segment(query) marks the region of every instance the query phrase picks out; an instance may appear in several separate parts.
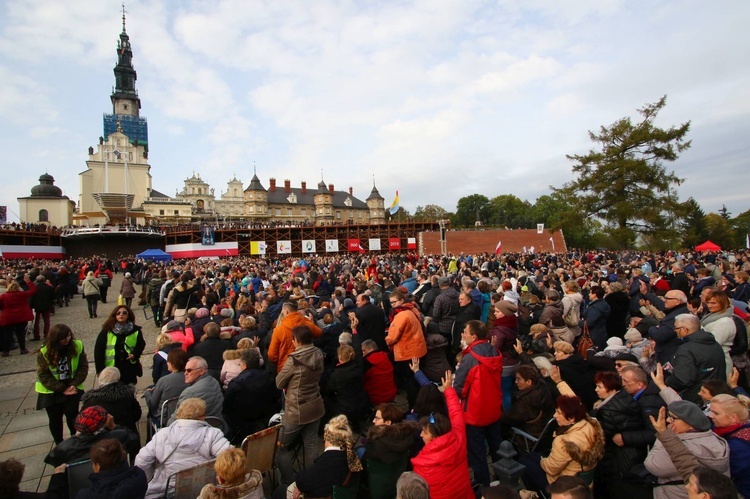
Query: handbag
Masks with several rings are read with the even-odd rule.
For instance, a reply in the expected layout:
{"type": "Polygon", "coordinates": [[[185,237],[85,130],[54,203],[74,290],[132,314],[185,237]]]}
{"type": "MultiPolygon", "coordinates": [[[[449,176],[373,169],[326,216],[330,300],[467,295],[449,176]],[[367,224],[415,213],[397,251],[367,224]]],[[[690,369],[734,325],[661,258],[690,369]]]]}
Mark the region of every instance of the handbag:
{"type": "Polygon", "coordinates": [[[189,295],[188,298],[185,308],[177,309],[175,309],[174,314],[174,320],[176,321],[184,324],[186,320],[187,316],[187,312],[189,308],[191,295],[190,297],[189,295]]]}
{"type": "Polygon", "coordinates": [[[127,304],[126,303],[125,299],[121,293],[118,297],[117,301],[117,305],[120,306],[127,304]]]}
{"type": "Polygon", "coordinates": [[[577,350],[578,354],[586,360],[588,354],[588,350],[593,347],[594,343],[590,336],[589,328],[587,322],[588,321],[584,321],[583,328],[583,332],[580,338],[577,346],[577,350]]]}

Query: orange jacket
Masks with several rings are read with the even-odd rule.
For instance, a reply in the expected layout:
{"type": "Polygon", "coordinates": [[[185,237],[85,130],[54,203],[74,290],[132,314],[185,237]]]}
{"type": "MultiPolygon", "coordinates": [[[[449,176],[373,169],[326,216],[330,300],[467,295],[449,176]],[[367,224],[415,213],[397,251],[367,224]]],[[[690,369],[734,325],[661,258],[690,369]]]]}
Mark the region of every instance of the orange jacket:
{"type": "Polygon", "coordinates": [[[394,317],[389,328],[386,338],[386,342],[393,352],[395,361],[399,361],[410,360],[414,357],[422,357],[427,354],[427,350],[426,343],[421,323],[422,316],[414,304],[408,302],[399,307],[405,309],[398,312],[394,317]]]}
{"type": "Polygon", "coordinates": [[[280,371],[284,365],[288,356],[295,350],[292,340],[292,330],[298,326],[308,326],[316,338],[322,336],[322,330],[313,322],[298,312],[288,313],[274,329],[272,335],[268,351],[268,358],[276,365],[277,371],[280,371]]]}

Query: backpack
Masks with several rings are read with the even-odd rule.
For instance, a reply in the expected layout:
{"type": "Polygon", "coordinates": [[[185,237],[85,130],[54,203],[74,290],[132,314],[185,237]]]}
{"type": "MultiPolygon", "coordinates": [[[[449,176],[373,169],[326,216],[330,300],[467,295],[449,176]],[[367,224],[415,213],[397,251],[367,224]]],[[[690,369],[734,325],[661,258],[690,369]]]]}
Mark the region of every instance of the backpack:
{"type": "Polygon", "coordinates": [[[747,323],[735,314],[732,318],[735,324],[736,332],[733,342],[729,352],[731,356],[744,356],[748,349],[748,344],[747,323]]]}
{"type": "Polygon", "coordinates": [[[563,317],[566,326],[571,327],[578,327],[580,320],[580,307],[574,301],[569,308],[567,313],[563,317]]]}

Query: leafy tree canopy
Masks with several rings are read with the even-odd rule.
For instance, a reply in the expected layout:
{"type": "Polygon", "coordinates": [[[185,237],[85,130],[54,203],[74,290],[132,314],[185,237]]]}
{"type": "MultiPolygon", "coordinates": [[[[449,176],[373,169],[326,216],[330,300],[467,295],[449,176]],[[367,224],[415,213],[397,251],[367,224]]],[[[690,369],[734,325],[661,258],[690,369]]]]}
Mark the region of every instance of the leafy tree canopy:
{"type": "Polygon", "coordinates": [[[573,201],[574,209],[581,212],[585,217],[595,216],[604,221],[611,236],[620,247],[631,247],[637,234],[648,234],[662,230],[680,214],[681,205],[678,201],[675,189],[683,180],[665,167],[665,163],[675,161],[681,153],[690,147],[691,142],[685,139],[690,128],[690,122],[666,129],[654,126],[654,121],[666,104],[666,95],[658,101],[647,105],[638,110],[642,120],[635,123],[628,117],[622,118],[607,127],[602,126],[598,133],[589,132],[590,139],[598,145],[584,155],[567,155],[568,159],[574,162],[572,169],[577,178],[555,191],[563,191],[573,201]]]}

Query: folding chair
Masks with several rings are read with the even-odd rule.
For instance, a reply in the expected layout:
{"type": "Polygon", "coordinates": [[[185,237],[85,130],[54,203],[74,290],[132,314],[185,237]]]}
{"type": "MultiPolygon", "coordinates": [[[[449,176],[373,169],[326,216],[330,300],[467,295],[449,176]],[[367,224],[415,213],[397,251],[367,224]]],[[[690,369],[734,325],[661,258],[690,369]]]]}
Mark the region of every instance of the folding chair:
{"type": "Polygon", "coordinates": [[[66,468],[69,497],[74,499],[79,491],[90,486],[91,485],[89,477],[93,472],[92,464],[90,460],[85,460],[70,464],[66,468]]]}
{"type": "Polygon", "coordinates": [[[165,492],[163,497],[166,499],[170,497],[179,498],[188,498],[199,497],[202,489],[206,484],[211,484],[215,483],[216,477],[214,466],[216,459],[182,470],[169,476],[166,485],[165,492]],[[174,480],[174,490],[170,493],[170,485],[174,480]]]}
{"type": "Polygon", "coordinates": [[[227,432],[226,424],[223,419],[215,416],[206,416],[205,421],[213,427],[220,429],[225,436],[227,432]]]}
{"type": "Polygon", "coordinates": [[[166,426],[172,414],[176,409],[178,397],[174,397],[164,401],[161,406],[159,422],[155,423],[151,417],[148,417],[147,434],[147,440],[150,440],[158,430],[166,426]]]}
{"type": "Polygon", "coordinates": [[[264,474],[268,474],[273,489],[276,485],[275,481],[274,468],[275,459],[281,425],[275,425],[245,437],[240,447],[246,455],[245,463],[247,472],[253,470],[257,470],[264,474]]]}
{"type": "Polygon", "coordinates": [[[539,452],[543,454],[551,449],[554,432],[558,426],[555,419],[551,418],[545,425],[538,438],[513,426],[512,428],[513,436],[512,440],[520,453],[527,454],[533,452],[539,452]]]}

